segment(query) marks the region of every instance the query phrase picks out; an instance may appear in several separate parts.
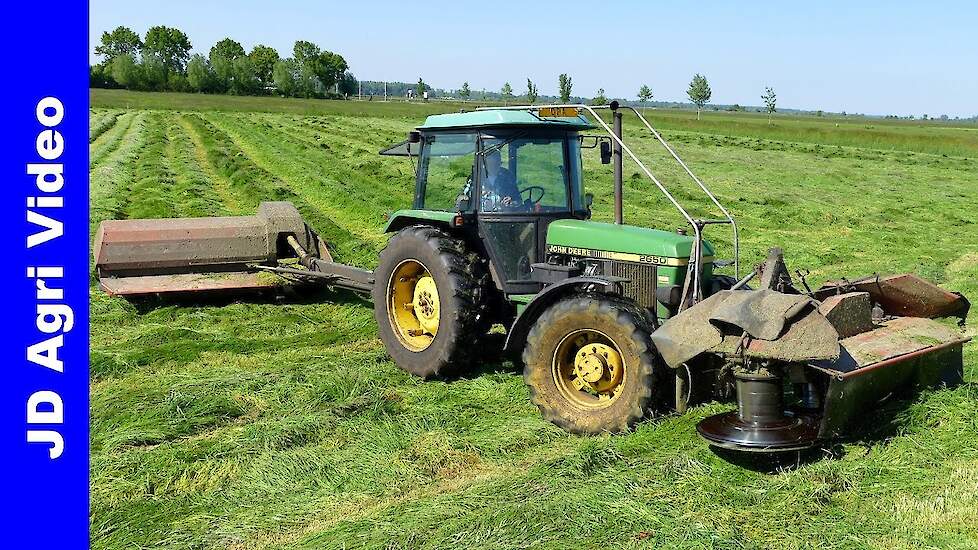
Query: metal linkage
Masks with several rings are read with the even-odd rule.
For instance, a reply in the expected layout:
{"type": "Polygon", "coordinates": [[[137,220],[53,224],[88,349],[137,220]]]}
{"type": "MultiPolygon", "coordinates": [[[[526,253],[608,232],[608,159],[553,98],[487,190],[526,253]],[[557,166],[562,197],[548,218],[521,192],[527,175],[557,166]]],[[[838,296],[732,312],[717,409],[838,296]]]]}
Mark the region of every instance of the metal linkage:
{"type": "Polygon", "coordinates": [[[690,262],[693,268],[693,277],[687,277],[679,310],[685,309],[702,299],[702,230],[705,225],[722,223],[731,225],[733,229],[735,276],[739,278],[739,232],[733,217],[706,186],[690,169],[647,120],[635,108],[628,106],[618,106],[632,111],[650,131],[656,139],[671,155],[725,216],[725,220],[703,220],[693,218],[664,185],[616,133],[613,128],[598,115],[596,109],[611,109],[611,105],[593,106],[581,104],[560,104],[556,105],[533,105],[490,107],[481,107],[476,110],[537,110],[542,107],[555,108],[571,108],[587,111],[606,132],[618,147],[632,159],[685,219],[693,229],[695,245],[690,262]]]}
{"type": "Polygon", "coordinates": [[[735,278],[739,278],[739,234],[737,225],[733,217],[729,212],[719,201],[706,185],[698,178],[659,133],[645,118],[638,110],[630,106],[623,106],[619,108],[629,109],[636,115],[659,142],[681,166],[684,170],[720,210],[727,220],[701,220],[706,224],[727,223],[731,224],[733,235],[735,274],[735,278]]]}

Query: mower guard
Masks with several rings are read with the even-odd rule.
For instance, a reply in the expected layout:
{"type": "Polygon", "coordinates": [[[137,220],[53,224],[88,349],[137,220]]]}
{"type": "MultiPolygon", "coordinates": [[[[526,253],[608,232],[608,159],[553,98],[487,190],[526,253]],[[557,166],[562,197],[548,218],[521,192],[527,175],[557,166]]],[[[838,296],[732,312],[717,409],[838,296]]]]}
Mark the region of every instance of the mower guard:
{"type": "Polygon", "coordinates": [[[829,376],[819,430],[819,439],[839,437],[866,411],[871,410],[892,395],[942,387],[953,387],[963,382],[963,345],[971,339],[951,328],[934,320],[910,317],[900,317],[881,323],[876,329],[840,340],[841,355],[837,360],[811,363],[810,367],[829,376]]]}

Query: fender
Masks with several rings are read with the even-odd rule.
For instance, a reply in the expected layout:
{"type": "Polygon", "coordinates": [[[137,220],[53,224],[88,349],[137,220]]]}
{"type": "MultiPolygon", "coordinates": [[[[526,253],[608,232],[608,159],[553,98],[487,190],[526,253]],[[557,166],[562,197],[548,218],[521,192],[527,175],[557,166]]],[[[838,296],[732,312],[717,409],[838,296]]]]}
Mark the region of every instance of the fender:
{"type": "Polygon", "coordinates": [[[384,229],[384,233],[391,233],[412,225],[428,225],[448,229],[452,228],[452,221],[457,214],[453,212],[426,210],[410,209],[395,211],[390,217],[384,229]]]}
{"type": "Polygon", "coordinates": [[[507,332],[507,338],[503,349],[508,353],[522,348],[532,326],[540,315],[552,305],[561,299],[581,289],[581,287],[592,285],[597,286],[604,292],[610,294],[622,294],[621,283],[630,280],[622,277],[606,275],[593,275],[568,278],[546,287],[532,299],[528,302],[522,313],[515,320],[507,332]]]}

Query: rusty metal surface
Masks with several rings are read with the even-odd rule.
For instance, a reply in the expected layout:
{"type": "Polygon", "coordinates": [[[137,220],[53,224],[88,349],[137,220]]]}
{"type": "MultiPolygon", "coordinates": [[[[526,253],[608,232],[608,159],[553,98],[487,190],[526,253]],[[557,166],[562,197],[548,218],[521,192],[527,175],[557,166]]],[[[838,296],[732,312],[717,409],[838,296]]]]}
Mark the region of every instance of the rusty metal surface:
{"type": "Polygon", "coordinates": [[[129,296],[176,293],[219,292],[224,291],[255,290],[276,287],[279,283],[275,277],[261,273],[232,272],[216,274],[182,274],[124,277],[120,278],[106,277],[100,279],[100,286],[107,294],[115,296],[129,296]]]}
{"type": "Polygon", "coordinates": [[[853,292],[828,297],[819,305],[818,310],[829,321],[839,334],[839,338],[847,338],[873,329],[872,310],[869,294],[865,292],[853,292]]]}
{"type": "Polygon", "coordinates": [[[956,386],[963,381],[963,358],[962,353],[963,341],[925,348],[878,363],[878,369],[869,366],[846,375],[830,377],[826,394],[825,405],[819,429],[819,438],[839,437],[849,431],[854,422],[859,421],[864,413],[879,406],[880,402],[893,395],[929,388],[956,386]]]}
{"type": "Polygon", "coordinates": [[[96,267],[103,289],[111,294],[122,295],[259,288],[269,285],[260,281],[270,276],[247,273],[249,265],[274,265],[278,259],[293,255],[284,238],[292,234],[302,246],[319,256],[329,257],[328,251],[315,233],[307,226],[296,208],[289,202],[262,202],[255,216],[122,220],[108,220],[100,223],[93,247],[96,267]]]}
{"type": "Polygon", "coordinates": [[[191,218],[104,221],[99,227],[94,248],[96,266],[101,273],[128,274],[149,274],[162,269],[184,268],[189,270],[195,267],[269,262],[275,258],[275,249],[271,248],[263,219],[256,216],[239,217],[191,218]]]}
{"type": "Polygon", "coordinates": [[[963,380],[962,347],[970,339],[954,329],[934,320],[910,317],[901,317],[883,322],[873,330],[844,339],[840,342],[842,353],[837,361],[812,364],[816,369],[829,375],[823,417],[820,429],[820,437],[835,437],[846,431],[849,424],[865,411],[873,408],[882,400],[895,393],[925,388],[956,385],[963,380]]]}
{"type": "Polygon", "coordinates": [[[959,294],[948,291],[935,284],[912,273],[882,276],[872,276],[850,281],[844,280],[827,282],[815,292],[816,299],[823,300],[835,294],[857,291],[869,293],[873,301],[879,303],[886,313],[897,316],[932,318],[956,316],[963,320],[967,315],[970,304],[967,299],[959,294]]]}
{"type": "Polygon", "coordinates": [[[851,376],[878,363],[923,350],[951,343],[962,344],[970,339],[958,331],[939,322],[927,319],[911,317],[902,317],[882,322],[876,329],[841,340],[842,353],[837,361],[815,363],[819,368],[835,376],[851,376]]]}

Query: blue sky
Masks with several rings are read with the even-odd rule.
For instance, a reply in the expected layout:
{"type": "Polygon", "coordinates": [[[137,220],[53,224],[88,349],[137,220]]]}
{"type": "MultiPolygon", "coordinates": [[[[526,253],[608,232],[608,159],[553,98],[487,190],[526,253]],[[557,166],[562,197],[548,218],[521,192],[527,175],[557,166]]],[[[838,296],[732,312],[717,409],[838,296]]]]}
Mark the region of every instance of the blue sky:
{"type": "Polygon", "coordinates": [[[178,27],[188,34],[196,50],[205,53],[217,41],[229,35],[249,48],[263,42],[287,56],[295,39],[306,39],[344,56],[359,79],[415,82],[419,76],[435,87],[453,89],[468,81],[473,89],[498,90],[508,80],[519,93],[529,76],[544,94],[554,94],[561,71],[572,75],[575,95],[592,96],[601,87],[607,95],[634,98],[640,85],[647,82],[659,101],[684,101],[686,88],[694,72],[704,73],[712,86],[714,103],[758,105],[765,85],[775,88],[779,106],[876,114],[972,116],[978,114],[978,3],[901,1],[739,2],[544,2],[410,1],[318,2],[291,0],[259,1],[170,0],[165,2],[135,2],[131,0],[91,0],[90,41],[93,49],[102,32],[124,24],[143,34],[148,27],[159,24],[178,27]]]}

